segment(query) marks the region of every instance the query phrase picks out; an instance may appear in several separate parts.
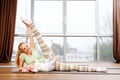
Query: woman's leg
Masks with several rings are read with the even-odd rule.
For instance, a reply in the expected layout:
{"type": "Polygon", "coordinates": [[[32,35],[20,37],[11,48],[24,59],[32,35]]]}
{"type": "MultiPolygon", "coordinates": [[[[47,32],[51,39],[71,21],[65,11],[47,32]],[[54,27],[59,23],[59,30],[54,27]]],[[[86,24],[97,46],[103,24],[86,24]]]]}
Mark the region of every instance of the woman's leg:
{"type": "Polygon", "coordinates": [[[94,66],[80,65],[72,63],[57,63],[56,68],[56,70],[61,71],[73,71],[86,72],[107,72],[107,68],[99,67],[94,66]]]}
{"type": "Polygon", "coordinates": [[[37,28],[36,28],[34,24],[32,24],[31,27],[32,31],[38,42],[43,54],[45,58],[49,58],[47,57],[52,56],[54,59],[55,55],[53,52],[44,41],[42,38],[41,34],[40,33],[37,28]]]}
{"type": "MultiPolygon", "coordinates": [[[[106,71],[106,69],[101,68],[97,67],[87,66],[82,66],[70,63],[62,63],[58,61],[57,61],[55,66],[55,70],[65,71],[69,71],[73,70],[85,72],[89,72],[102,71],[106,71]]],[[[44,41],[42,38],[41,34],[40,33],[36,27],[34,26],[36,25],[31,25],[31,28],[34,35],[37,39],[38,42],[43,54],[46,58],[50,56],[53,56],[51,57],[55,58],[55,54],[53,52],[44,41]]]]}
{"type": "MultiPolygon", "coordinates": [[[[56,57],[54,53],[48,46],[44,41],[42,38],[42,36],[38,30],[33,23],[31,26],[32,32],[34,35],[34,36],[37,40],[40,47],[42,51],[42,55],[43,54],[45,58],[52,57],[53,60],[55,57],[56,57]]],[[[56,61],[55,65],[53,66],[55,66],[55,70],[57,70],[56,67],[56,65],[60,65],[61,62],[57,61],[56,61]]],[[[59,70],[59,69],[58,68],[58,70],[59,70]]]]}

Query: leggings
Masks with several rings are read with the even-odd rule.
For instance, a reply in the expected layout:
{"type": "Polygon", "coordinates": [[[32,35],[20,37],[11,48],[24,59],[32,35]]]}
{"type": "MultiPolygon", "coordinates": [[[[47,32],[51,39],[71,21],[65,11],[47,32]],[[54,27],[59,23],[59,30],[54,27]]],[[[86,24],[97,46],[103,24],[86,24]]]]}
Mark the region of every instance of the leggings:
{"type": "MultiPolygon", "coordinates": [[[[105,70],[107,69],[98,67],[90,66],[84,66],[71,63],[64,63],[57,61],[56,62],[55,66],[54,64],[55,68],[54,70],[63,71],[69,71],[73,70],[85,72],[89,72],[102,71],[107,71],[105,70]]],[[[42,38],[41,34],[40,33],[37,28],[36,28],[34,24],[31,25],[32,32],[35,38],[36,38],[39,45],[41,49],[42,53],[46,59],[46,56],[52,56],[54,59],[55,55],[54,53],[51,49],[51,48],[48,47],[48,46],[42,38]]]]}

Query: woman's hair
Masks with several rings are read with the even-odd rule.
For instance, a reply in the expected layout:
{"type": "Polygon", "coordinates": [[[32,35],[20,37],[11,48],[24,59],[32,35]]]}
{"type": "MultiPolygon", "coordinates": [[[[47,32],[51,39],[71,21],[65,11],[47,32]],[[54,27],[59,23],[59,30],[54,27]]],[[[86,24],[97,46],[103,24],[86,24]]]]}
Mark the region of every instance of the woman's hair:
{"type": "Polygon", "coordinates": [[[20,47],[21,47],[22,44],[25,44],[25,42],[21,42],[18,46],[18,50],[16,54],[16,59],[15,60],[17,68],[19,65],[19,57],[22,52],[23,52],[20,47]]]}

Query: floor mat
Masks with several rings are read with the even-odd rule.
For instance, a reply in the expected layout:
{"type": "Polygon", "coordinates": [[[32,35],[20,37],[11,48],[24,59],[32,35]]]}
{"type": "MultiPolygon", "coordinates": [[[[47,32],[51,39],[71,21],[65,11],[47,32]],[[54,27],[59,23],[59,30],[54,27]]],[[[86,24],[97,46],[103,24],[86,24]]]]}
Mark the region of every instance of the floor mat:
{"type": "MultiPolygon", "coordinates": [[[[71,71],[67,72],[69,71],[65,72],[67,71],[51,71],[49,72],[37,72],[34,74],[83,74],[96,75],[120,75],[120,73],[116,73],[108,72],[83,72],[71,71]]],[[[33,72],[23,72],[25,73],[16,71],[12,73],[25,74],[27,73],[28,74],[33,74],[33,72]]]]}

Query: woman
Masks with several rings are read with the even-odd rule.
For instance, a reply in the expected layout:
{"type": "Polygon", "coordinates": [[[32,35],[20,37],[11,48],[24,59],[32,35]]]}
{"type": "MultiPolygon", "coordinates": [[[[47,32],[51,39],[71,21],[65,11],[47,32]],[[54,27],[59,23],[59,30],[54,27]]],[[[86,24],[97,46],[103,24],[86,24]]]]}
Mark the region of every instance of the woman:
{"type": "MultiPolygon", "coordinates": [[[[30,72],[27,70],[29,69],[24,67],[24,63],[27,63],[25,64],[30,65],[34,63],[36,59],[38,63],[42,63],[49,62],[47,63],[51,62],[49,60],[50,57],[53,61],[55,59],[55,55],[51,49],[46,45],[39,32],[35,26],[32,22],[33,21],[27,21],[29,20],[22,19],[22,21],[26,26],[27,31],[30,39],[30,46],[24,42],[20,43],[18,47],[18,51],[16,57],[16,64],[18,67],[19,71],[26,72],[30,72]],[[34,41],[32,35],[33,32],[34,36],[35,37],[36,37],[42,52],[43,56],[40,56],[36,50],[35,47],[34,41]]],[[[107,69],[105,68],[96,67],[88,66],[81,66],[76,64],[68,63],[62,63],[58,61],[55,61],[55,64],[52,65],[54,66],[51,70],[51,67],[48,71],[55,69],[56,70],[64,71],[68,71],[73,70],[80,71],[84,72],[84,71],[88,72],[88,71],[92,72],[97,71],[107,71],[107,69]]],[[[46,70],[42,70],[40,71],[44,71],[46,70]]]]}

